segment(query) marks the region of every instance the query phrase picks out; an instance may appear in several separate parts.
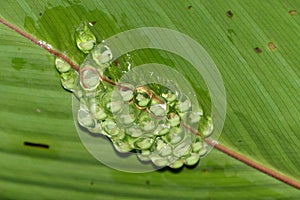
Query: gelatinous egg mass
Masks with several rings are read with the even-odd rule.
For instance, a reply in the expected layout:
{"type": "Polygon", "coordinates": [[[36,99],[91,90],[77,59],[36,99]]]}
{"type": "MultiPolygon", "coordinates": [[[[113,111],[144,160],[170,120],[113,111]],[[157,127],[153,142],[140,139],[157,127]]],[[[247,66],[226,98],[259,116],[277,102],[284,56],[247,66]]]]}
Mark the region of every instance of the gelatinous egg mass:
{"type": "Polygon", "coordinates": [[[85,22],[76,29],[76,42],[78,47],[82,52],[87,53],[91,52],[81,66],[78,74],[66,63],[59,58],[55,59],[56,67],[61,76],[61,81],[64,88],[73,92],[80,102],[80,107],[77,114],[78,124],[93,133],[100,134],[107,136],[111,141],[116,150],[120,152],[134,152],[141,161],[151,162],[155,165],[161,167],[168,166],[172,168],[179,168],[185,165],[195,165],[207,152],[207,146],[203,141],[213,133],[213,120],[200,110],[195,108],[189,96],[178,89],[171,89],[165,86],[155,83],[140,85],[124,82],[119,82],[120,77],[134,66],[122,66],[122,63],[114,64],[112,52],[109,46],[103,42],[95,47],[96,39],[85,22]]]}

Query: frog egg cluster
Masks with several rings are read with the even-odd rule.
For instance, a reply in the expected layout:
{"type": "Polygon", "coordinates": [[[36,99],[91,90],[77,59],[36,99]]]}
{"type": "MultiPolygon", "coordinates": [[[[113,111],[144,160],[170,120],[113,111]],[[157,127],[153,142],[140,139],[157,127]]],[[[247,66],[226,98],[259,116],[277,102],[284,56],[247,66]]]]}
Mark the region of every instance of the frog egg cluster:
{"type": "Polygon", "coordinates": [[[91,51],[90,45],[78,45],[88,41],[93,42],[93,37],[85,37],[81,33],[81,38],[77,40],[77,47],[85,53],[90,52],[85,61],[80,67],[79,76],[76,80],[77,75],[68,64],[57,58],[56,61],[56,68],[61,73],[62,79],[62,85],[67,89],[73,92],[80,102],[80,107],[77,114],[77,118],[79,125],[93,133],[105,135],[110,139],[115,149],[120,152],[134,152],[140,160],[144,162],[150,162],[159,167],[163,167],[168,166],[172,168],[179,168],[184,165],[195,165],[207,152],[207,146],[204,139],[212,134],[213,130],[213,124],[210,117],[204,117],[204,111],[194,108],[188,95],[159,84],[135,85],[131,83],[114,82],[107,77],[116,77],[116,71],[123,70],[115,66],[111,63],[113,60],[113,55],[109,47],[102,43],[100,44],[91,51]],[[114,71],[114,75],[109,73],[114,71]]]}

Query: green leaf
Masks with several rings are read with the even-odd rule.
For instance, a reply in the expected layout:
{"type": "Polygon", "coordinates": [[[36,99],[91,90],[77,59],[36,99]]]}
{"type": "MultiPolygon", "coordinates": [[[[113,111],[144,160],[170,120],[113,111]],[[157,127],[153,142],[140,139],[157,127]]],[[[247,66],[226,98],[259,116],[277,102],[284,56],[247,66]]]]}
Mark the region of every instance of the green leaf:
{"type": "MultiPolygon", "coordinates": [[[[225,84],[228,105],[226,122],[219,143],[291,178],[300,181],[300,161],[299,113],[300,86],[299,27],[300,14],[290,15],[289,10],[300,10],[300,2],[291,0],[239,1],[160,0],[125,0],[82,1],[73,0],[41,1],[22,0],[17,1],[0,1],[1,18],[29,33],[38,39],[46,42],[79,64],[84,60],[84,55],[77,49],[74,37],[75,28],[83,21],[96,22],[92,30],[99,42],[122,31],[140,27],[162,27],[176,30],[190,36],[202,45],[213,59],[222,75],[225,84]],[[271,51],[268,46],[269,41],[277,47],[271,51]],[[229,9],[232,13],[231,18],[226,13],[229,9]],[[258,46],[261,52],[255,51],[258,46]]],[[[254,199],[262,198],[298,199],[299,191],[251,168],[215,150],[202,160],[196,168],[191,169],[185,168],[178,172],[174,172],[167,169],[145,174],[128,174],[108,168],[93,158],[82,145],[73,124],[71,94],[62,89],[58,75],[54,67],[54,57],[47,52],[6,27],[0,24],[0,57],[1,61],[0,82],[0,138],[0,199],[54,199],[58,197],[65,199],[135,199],[156,198],[217,199],[254,199]],[[34,143],[47,144],[49,148],[36,147],[24,145],[25,141],[34,143]]],[[[137,64],[160,60],[165,65],[179,66],[186,62],[179,58],[160,51],[147,50],[140,52],[132,52],[137,64]]],[[[194,75],[193,70],[178,69],[192,84],[201,97],[207,96],[204,102],[209,103],[208,92],[203,81],[194,75]]]]}

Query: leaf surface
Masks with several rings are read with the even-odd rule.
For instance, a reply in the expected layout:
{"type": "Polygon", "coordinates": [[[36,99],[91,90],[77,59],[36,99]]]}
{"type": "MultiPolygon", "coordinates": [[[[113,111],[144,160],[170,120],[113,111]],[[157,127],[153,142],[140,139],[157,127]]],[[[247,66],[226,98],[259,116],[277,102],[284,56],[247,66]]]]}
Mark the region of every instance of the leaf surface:
{"type": "MultiPolygon", "coordinates": [[[[187,34],[201,44],[213,59],[222,75],[225,84],[228,104],[226,122],[219,142],[224,145],[274,170],[300,181],[300,138],[299,113],[300,102],[300,64],[299,50],[300,14],[290,15],[289,10],[300,10],[300,1],[287,1],[279,0],[230,2],[218,0],[210,1],[157,0],[91,1],[33,1],[0,1],[2,18],[62,52],[79,64],[83,61],[84,55],[77,49],[74,39],[75,28],[83,21],[96,21],[93,30],[99,41],[123,31],[135,28],[151,26],[169,28],[187,34]],[[269,42],[275,43],[276,49],[272,50],[267,46],[269,42]],[[225,14],[230,10],[233,14],[231,18],[225,14]],[[261,49],[261,53],[254,52],[256,47],[261,49]]],[[[143,174],[129,174],[113,170],[101,164],[88,153],[81,143],[74,126],[72,114],[71,94],[61,89],[59,77],[54,67],[54,58],[44,50],[33,44],[16,33],[1,25],[0,30],[0,54],[1,60],[0,83],[0,138],[0,197],[4,199],[35,199],[60,197],[64,199],[95,199],[99,198],[112,199],[178,198],[197,199],[218,199],[283,198],[296,199],[300,192],[215,150],[202,160],[195,169],[185,169],[177,173],[167,170],[143,174]],[[25,141],[48,144],[49,149],[24,146],[25,141]]],[[[168,59],[164,52],[146,50],[133,53],[137,63],[159,60],[164,64],[179,65],[185,62],[178,58],[168,59]]],[[[201,97],[207,94],[204,83],[197,79],[192,71],[182,69],[182,74],[189,79],[201,97]]]]}

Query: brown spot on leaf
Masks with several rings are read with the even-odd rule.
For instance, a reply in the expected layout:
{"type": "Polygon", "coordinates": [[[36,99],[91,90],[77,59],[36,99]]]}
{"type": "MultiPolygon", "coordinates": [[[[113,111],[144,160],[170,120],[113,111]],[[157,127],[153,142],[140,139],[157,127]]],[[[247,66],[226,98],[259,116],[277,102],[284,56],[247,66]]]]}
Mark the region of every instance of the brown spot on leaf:
{"type": "Polygon", "coordinates": [[[269,42],[268,45],[269,49],[272,50],[276,49],[276,47],[274,43],[273,42],[269,42]]]}
{"type": "Polygon", "coordinates": [[[298,12],[295,10],[290,10],[289,13],[292,17],[294,15],[298,12]]]}
{"type": "Polygon", "coordinates": [[[113,61],[113,63],[115,66],[119,66],[119,64],[120,64],[118,60],[114,60],[116,61],[113,61]]]}
{"type": "Polygon", "coordinates": [[[230,10],[226,12],[226,15],[230,18],[234,17],[233,16],[233,14],[231,10],[230,10]]]}
{"type": "Polygon", "coordinates": [[[255,47],[257,48],[254,48],[254,51],[257,53],[262,53],[262,51],[259,47],[255,47]]]}

